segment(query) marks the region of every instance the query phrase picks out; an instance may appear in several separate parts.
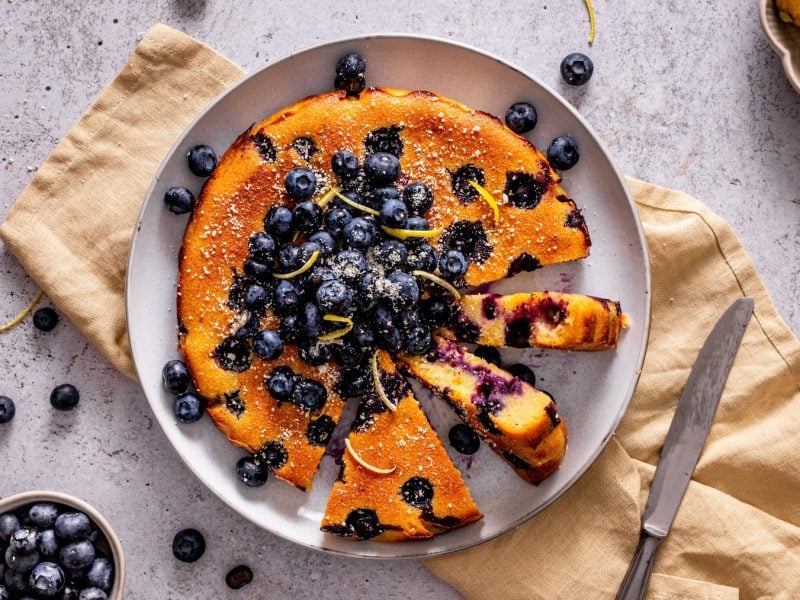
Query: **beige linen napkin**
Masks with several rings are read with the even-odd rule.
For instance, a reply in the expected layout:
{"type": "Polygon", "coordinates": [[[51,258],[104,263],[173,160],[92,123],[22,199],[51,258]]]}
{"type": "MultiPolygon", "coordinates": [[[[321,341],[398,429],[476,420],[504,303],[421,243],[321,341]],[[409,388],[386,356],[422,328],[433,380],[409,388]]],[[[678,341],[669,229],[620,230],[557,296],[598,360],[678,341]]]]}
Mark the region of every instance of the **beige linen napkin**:
{"type": "MultiPolygon", "coordinates": [[[[640,384],[616,436],[585,476],[548,510],[511,534],[470,550],[428,561],[426,566],[469,598],[613,598],[637,543],[641,514],[658,454],[684,382],[702,344],[717,318],[734,299],[746,294],[756,299],[756,309],[733,367],[711,434],[672,530],[658,554],[648,599],[800,598],[800,345],[777,313],[747,255],[726,223],[690,196],[630,180],[648,241],[653,275],[653,314],[649,348],[640,384]]],[[[15,204],[0,235],[26,269],[64,313],[126,374],[133,375],[124,323],[123,286],[128,247],[139,206],[155,169],[182,129],[206,103],[243,74],[239,68],[188,36],[160,25],[149,30],[124,69],[59,145],[15,204]]]]}

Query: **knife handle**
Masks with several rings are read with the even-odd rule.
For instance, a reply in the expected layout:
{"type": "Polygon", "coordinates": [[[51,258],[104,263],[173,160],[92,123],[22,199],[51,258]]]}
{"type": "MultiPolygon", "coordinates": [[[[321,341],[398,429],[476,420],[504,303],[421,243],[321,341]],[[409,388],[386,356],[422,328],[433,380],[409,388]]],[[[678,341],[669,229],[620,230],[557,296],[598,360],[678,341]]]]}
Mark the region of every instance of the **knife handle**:
{"type": "Polygon", "coordinates": [[[619,590],[615,600],[642,600],[645,596],[652,571],[656,552],[662,540],[661,538],[654,537],[646,533],[642,532],[636,552],[619,590]]]}

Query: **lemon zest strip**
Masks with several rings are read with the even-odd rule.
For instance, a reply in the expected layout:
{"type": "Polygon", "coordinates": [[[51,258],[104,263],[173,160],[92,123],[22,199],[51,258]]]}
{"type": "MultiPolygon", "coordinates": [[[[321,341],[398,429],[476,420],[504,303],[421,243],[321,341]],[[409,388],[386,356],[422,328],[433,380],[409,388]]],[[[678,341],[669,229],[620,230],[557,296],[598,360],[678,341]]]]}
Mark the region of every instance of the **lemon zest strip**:
{"type": "Polygon", "coordinates": [[[369,207],[356,202],[348,198],[341,193],[336,187],[331,190],[333,194],[346,204],[356,209],[371,215],[378,216],[380,212],[376,210],[369,207]]]}
{"type": "Polygon", "coordinates": [[[319,256],[320,252],[316,249],[311,256],[305,264],[298,269],[289,273],[283,274],[272,274],[276,279],[280,279],[284,280],[293,278],[304,273],[310,269],[316,261],[319,256]]]}
{"type": "Polygon", "coordinates": [[[397,410],[397,405],[391,402],[386,394],[381,381],[377,361],[377,352],[375,352],[371,359],[371,368],[374,386],[377,394],[379,398],[388,409],[393,412],[397,410]]]}
{"type": "Polygon", "coordinates": [[[497,202],[488,190],[475,181],[470,179],[469,183],[479,194],[484,201],[492,208],[494,215],[494,221],[496,226],[500,221],[500,210],[497,202]]]}
{"type": "Polygon", "coordinates": [[[322,335],[318,337],[318,340],[323,341],[330,341],[342,337],[351,331],[354,325],[351,318],[332,314],[327,314],[323,316],[323,320],[335,322],[345,323],[345,326],[341,328],[322,335]]]}
{"type": "Polygon", "coordinates": [[[413,237],[426,238],[430,238],[438,236],[443,231],[442,228],[427,230],[414,230],[393,228],[385,226],[381,226],[383,230],[390,235],[399,239],[405,239],[413,237]]]}
{"type": "Polygon", "coordinates": [[[36,306],[44,296],[44,292],[40,290],[34,298],[18,315],[8,322],[0,327],[0,333],[8,331],[20,323],[36,306]]]}
{"type": "Polygon", "coordinates": [[[461,298],[460,292],[451,284],[435,274],[426,271],[418,270],[413,270],[411,274],[424,278],[437,284],[449,291],[457,300],[461,298]]]}
{"type": "Polygon", "coordinates": [[[392,466],[391,468],[380,468],[370,464],[356,453],[356,452],[353,448],[349,438],[345,438],[345,445],[348,452],[357,463],[366,469],[377,474],[390,474],[396,470],[396,466],[392,466]]]}
{"type": "Polygon", "coordinates": [[[592,45],[594,43],[596,32],[596,17],[593,5],[591,0],[584,0],[589,14],[590,22],[590,31],[588,41],[589,45],[592,45]]]}

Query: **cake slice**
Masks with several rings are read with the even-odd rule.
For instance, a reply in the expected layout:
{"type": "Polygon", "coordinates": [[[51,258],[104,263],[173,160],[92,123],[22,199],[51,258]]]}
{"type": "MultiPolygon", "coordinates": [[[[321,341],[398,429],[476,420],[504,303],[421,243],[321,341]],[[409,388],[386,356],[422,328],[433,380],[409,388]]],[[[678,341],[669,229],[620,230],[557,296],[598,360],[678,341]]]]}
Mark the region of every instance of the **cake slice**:
{"type": "Polygon", "coordinates": [[[401,355],[400,359],[405,369],[427,387],[446,400],[463,420],[475,430],[495,452],[508,462],[522,478],[537,485],[555,471],[561,463],[566,449],[567,431],[550,396],[486,361],[468,352],[455,342],[436,337],[434,350],[426,356],[401,355]]]}
{"type": "Polygon", "coordinates": [[[496,347],[508,346],[519,347],[533,346],[566,350],[600,350],[616,347],[621,329],[627,326],[627,317],[622,313],[619,302],[584,295],[555,292],[534,292],[507,295],[489,294],[465,295],[456,303],[452,323],[438,332],[445,337],[496,347]]]}
{"type": "Polygon", "coordinates": [[[436,534],[472,523],[482,518],[459,472],[451,461],[406,382],[386,353],[379,352],[377,368],[384,397],[394,410],[381,400],[377,391],[373,390],[362,399],[346,444],[341,474],[332,490],[321,527],[323,531],[357,540],[369,539],[388,542],[429,538],[436,534]]]}

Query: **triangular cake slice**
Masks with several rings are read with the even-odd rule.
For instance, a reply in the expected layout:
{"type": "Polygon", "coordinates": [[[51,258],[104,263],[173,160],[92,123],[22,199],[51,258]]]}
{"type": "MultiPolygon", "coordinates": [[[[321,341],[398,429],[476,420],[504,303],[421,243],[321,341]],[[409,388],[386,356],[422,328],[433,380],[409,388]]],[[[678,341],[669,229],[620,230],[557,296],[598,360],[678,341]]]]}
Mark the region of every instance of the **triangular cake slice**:
{"type": "Polygon", "coordinates": [[[437,337],[435,349],[426,356],[401,355],[400,359],[410,374],[449,403],[461,418],[477,432],[495,452],[508,462],[522,478],[531,483],[538,484],[555,471],[561,463],[566,450],[567,432],[551,397],[496,366],[468,352],[457,343],[437,337]]]}
{"type": "Polygon", "coordinates": [[[616,347],[622,328],[627,326],[627,317],[621,310],[619,302],[585,295],[544,291],[546,292],[518,293],[509,295],[485,294],[464,295],[454,305],[453,321],[439,332],[444,337],[496,347],[528,347],[533,346],[566,350],[602,350],[616,347]]]}
{"type": "Polygon", "coordinates": [[[370,539],[387,542],[429,538],[436,534],[472,523],[482,518],[459,472],[450,459],[408,385],[386,353],[380,351],[378,360],[381,386],[387,401],[397,409],[392,411],[374,390],[361,399],[343,457],[342,471],[332,490],[322,524],[323,531],[353,539],[370,539]]]}

